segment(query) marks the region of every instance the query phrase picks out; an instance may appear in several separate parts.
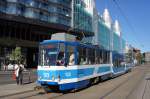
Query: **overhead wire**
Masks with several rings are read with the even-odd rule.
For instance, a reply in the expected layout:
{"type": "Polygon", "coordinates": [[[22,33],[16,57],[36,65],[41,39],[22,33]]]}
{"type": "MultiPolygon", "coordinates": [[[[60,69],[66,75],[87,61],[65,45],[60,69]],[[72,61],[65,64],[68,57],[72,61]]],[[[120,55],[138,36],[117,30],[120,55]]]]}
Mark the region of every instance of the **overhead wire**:
{"type": "Polygon", "coordinates": [[[137,42],[141,48],[142,46],[143,48],[143,43],[142,45],[140,41],[139,43],[139,41],[136,37],[135,35],[136,33],[134,29],[132,24],[131,23],[128,19],[128,17],[127,17],[122,9],[119,4],[116,0],[112,0],[118,9],[120,13],[120,15],[121,13],[124,18],[128,26],[131,30],[131,33],[134,33],[134,38],[135,38],[134,42],[136,43],[137,42]]]}

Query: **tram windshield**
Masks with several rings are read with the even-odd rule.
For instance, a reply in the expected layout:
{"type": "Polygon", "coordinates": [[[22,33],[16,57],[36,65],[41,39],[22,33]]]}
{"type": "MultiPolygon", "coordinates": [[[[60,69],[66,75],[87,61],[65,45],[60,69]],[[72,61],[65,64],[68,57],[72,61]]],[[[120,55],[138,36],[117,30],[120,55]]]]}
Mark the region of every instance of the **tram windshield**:
{"type": "Polygon", "coordinates": [[[59,44],[55,43],[57,44],[52,43],[54,44],[40,45],[39,50],[39,65],[44,66],[55,66],[56,65],[56,61],[58,54],[58,52],[59,44]]]}

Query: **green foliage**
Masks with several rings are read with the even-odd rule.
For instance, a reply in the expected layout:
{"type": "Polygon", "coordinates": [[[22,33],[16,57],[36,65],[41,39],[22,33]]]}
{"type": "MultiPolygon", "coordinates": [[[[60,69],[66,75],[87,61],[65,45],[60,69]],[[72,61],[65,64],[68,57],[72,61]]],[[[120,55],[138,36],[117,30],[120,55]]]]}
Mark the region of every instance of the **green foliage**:
{"type": "Polygon", "coordinates": [[[16,47],[15,50],[13,50],[10,56],[11,60],[13,60],[17,62],[18,63],[20,63],[22,60],[21,47],[16,47]]]}

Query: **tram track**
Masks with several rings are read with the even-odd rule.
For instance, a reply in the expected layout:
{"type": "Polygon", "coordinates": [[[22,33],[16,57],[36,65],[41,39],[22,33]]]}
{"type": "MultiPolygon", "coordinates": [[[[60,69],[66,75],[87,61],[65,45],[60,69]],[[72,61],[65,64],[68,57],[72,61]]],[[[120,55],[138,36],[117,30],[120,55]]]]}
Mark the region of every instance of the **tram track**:
{"type": "MultiPolygon", "coordinates": [[[[104,99],[105,97],[108,96],[110,92],[110,93],[114,91],[117,89],[117,87],[121,86],[121,85],[123,85],[123,83],[131,79],[135,74],[137,74],[137,72],[132,74],[132,77],[128,78],[128,79],[123,81],[123,82],[113,89],[114,89],[108,92],[108,93],[102,96],[100,99],[104,99]]],[[[113,79],[119,79],[119,77],[115,77],[116,78],[110,79],[103,82],[100,82],[99,84],[96,84],[96,85],[103,86],[106,85],[106,83],[111,83],[113,79]]],[[[47,99],[56,99],[62,96],[64,96],[65,94],[62,94],[62,95],[58,95],[58,96],[52,97],[47,99]]],[[[122,76],[124,76],[124,79],[126,77],[127,74],[121,75],[120,77],[122,76]]],[[[92,85],[95,86],[95,85],[92,85]]],[[[68,95],[66,94],[66,95],[68,95]]],[[[79,90],[80,91],[80,90],[79,90]]]]}
{"type": "Polygon", "coordinates": [[[3,98],[5,98],[8,97],[6,98],[10,97],[22,94],[27,93],[33,92],[35,90],[27,90],[29,91],[25,91],[16,93],[6,95],[0,96],[0,99],[3,98]]]}
{"type": "Polygon", "coordinates": [[[45,99],[54,99],[62,96],[66,94],[60,93],[55,93],[51,92],[47,93],[43,90],[42,89],[38,90],[33,90],[35,89],[27,91],[21,92],[17,92],[19,93],[12,94],[1,96],[0,95],[0,99],[31,99],[29,98],[34,99],[36,99],[33,97],[45,96],[43,97],[47,96],[47,98],[45,99]]]}
{"type": "Polygon", "coordinates": [[[120,87],[124,84],[131,79],[131,77],[121,83],[111,90],[99,98],[102,99],[103,99],[109,95],[120,87]]]}
{"type": "Polygon", "coordinates": [[[149,88],[150,78],[149,76],[150,76],[150,75],[148,75],[145,77],[146,82],[144,88],[144,90],[142,94],[142,99],[146,99],[143,97],[145,97],[147,88],[149,88]]]}
{"type": "MultiPolygon", "coordinates": [[[[139,84],[139,82],[141,82],[145,76],[146,72],[145,72],[136,83],[133,87],[132,89],[126,97],[126,99],[129,99],[130,95],[132,95],[132,94],[136,89],[139,84]]],[[[143,99],[143,98],[142,97],[142,99],[143,99]]]]}
{"type": "Polygon", "coordinates": [[[144,91],[142,95],[142,99],[144,99],[145,91],[146,93],[146,88],[148,84],[148,80],[146,80],[146,85],[145,83],[144,91]]]}
{"type": "MultiPolygon", "coordinates": [[[[125,84],[129,82],[127,81],[131,81],[129,80],[133,79],[133,77],[137,74],[139,73],[137,72],[133,74],[131,74],[133,75],[127,78],[127,79],[123,81],[112,89],[104,94],[104,95],[101,96],[100,99],[104,99],[108,96],[110,95],[115,91],[125,84]]],[[[133,89],[132,88],[131,92],[135,90],[135,88],[138,84],[138,82],[142,80],[143,79],[139,79],[137,83],[135,85],[133,89]]],[[[142,77],[139,78],[141,78],[144,77],[145,73],[144,74],[143,72],[142,77]]],[[[125,98],[128,99],[128,97],[129,95],[125,98]]],[[[131,93],[130,92],[130,94],[131,94],[131,93]]]]}

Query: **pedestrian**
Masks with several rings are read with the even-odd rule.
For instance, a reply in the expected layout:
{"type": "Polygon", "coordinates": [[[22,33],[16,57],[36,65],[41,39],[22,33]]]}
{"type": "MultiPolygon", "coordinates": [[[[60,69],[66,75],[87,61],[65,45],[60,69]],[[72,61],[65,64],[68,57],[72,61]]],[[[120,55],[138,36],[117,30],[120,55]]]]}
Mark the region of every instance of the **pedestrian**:
{"type": "Polygon", "coordinates": [[[23,64],[19,64],[19,81],[22,86],[23,83],[23,77],[24,65],[23,64]]]}
{"type": "Polygon", "coordinates": [[[19,68],[18,64],[15,64],[15,72],[17,85],[19,84],[19,68]]]}
{"type": "Polygon", "coordinates": [[[6,70],[7,65],[5,64],[3,64],[3,70],[6,71],[7,69],[6,70]]]}
{"type": "Polygon", "coordinates": [[[21,64],[17,65],[19,64],[15,64],[15,71],[17,86],[18,84],[22,85],[23,83],[22,84],[23,76],[23,65],[21,64]]]}
{"type": "Polygon", "coordinates": [[[75,63],[75,56],[73,52],[72,52],[69,59],[69,65],[74,65],[75,63]]]}

